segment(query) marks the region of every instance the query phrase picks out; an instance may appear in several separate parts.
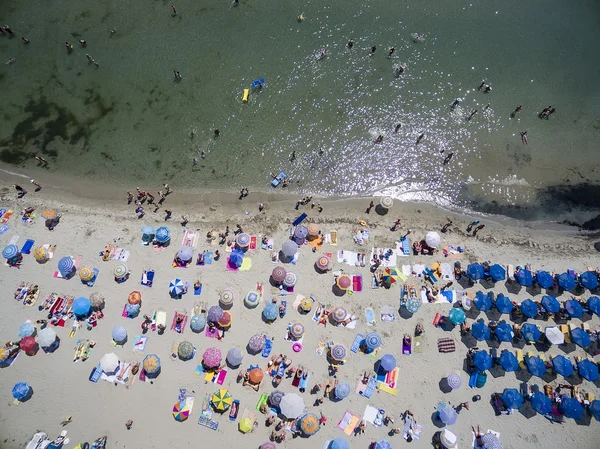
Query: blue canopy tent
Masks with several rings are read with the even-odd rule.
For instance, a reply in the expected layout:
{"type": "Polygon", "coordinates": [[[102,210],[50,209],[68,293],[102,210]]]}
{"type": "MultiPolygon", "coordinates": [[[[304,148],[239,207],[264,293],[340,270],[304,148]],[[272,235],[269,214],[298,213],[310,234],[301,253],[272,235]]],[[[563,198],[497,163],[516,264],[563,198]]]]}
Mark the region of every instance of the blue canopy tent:
{"type": "Polygon", "coordinates": [[[467,270],[466,272],[468,277],[474,281],[480,280],[484,278],[485,272],[484,267],[478,263],[473,263],[468,265],[467,270]]]}
{"type": "Polygon", "coordinates": [[[515,277],[518,283],[523,286],[528,287],[532,286],[533,280],[533,275],[531,271],[525,269],[521,269],[516,273],[515,277]]]}
{"type": "Polygon", "coordinates": [[[577,363],[577,370],[579,375],[583,378],[591,382],[594,382],[600,378],[599,370],[598,366],[592,361],[588,359],[584,359],[577,363]]]}
{"type": "Polygon", "coordinates": [[[482,319],[472,325],[471,329],[471,333],[473,337],[480,341],[490,340],[491,333],[490,329],[482,319]]]}
{"type": "Polygon", "coordinates": [[[490,267],[489,272],[490,275],[494,282],[498,282],[506,279],[506,272],[505,268],[498,264],[495,264],[490,267]]]}
{"type": "Polygon", "coordinates": [[[503,294],[501,292],[496,298],[495,302],[495,306],[500,313],[503,314],[509,314],[513,311],[514,306],[509,298],[503,294]]]}
{"type": "Polygon", "coordinates": [[[598,282],[598,277],[595,272],[590,271],[586,271],[580,275],[580,282],[581,286],[587,289],[592,290],[598,287],[599,283],[598,282]]]}
{"type": "Polygon", "coordinates": [[[542,377],[546,372],[546,367],[543,360],[536,356],[532,356],[527,358],[526,362],[529,372],[533,375],[538,377],[542,377]]]}
{"type": "Polygon", "coordinates": [[[573,342],[577,345],[583,348],[588,348],[591,344],[591,338],[583,329],[579,328],[575,328],[571,330],[571,337],[573,342]]]}
{"type": "Polygon", "coordinates": [[[542,334],[537,325],[530,323],[526,323],[522,325],[521,330],[523,337],[529,342],[536,342],[540,339],[542,334]]]}
{"type": "Polygon", "coordinates": [[[538,284],[543,288],[545,289],[549,289],[553,288],[554,284],[554,279],[552,275],[546,271],[539,271],[536,276],[538,284]]]}
{"type": "Polygon", "coordinates": [[[570,418],[577,420],[581,419],[584,413],[584,409],[577,399],[569,397],[563,397],[560,404],[560,409],[562,413],[563,413],[565,417],[570,418]]]}
{"type": "Polygon", "coordinates": [[[547,295],[543,297],[541,302],[542,306],[547,312],[551,313],[555,313],[559,312],[560,308],[560,304],[559,302],[555,297],[547,295]]]}
{"type": "Polygon", "coordinates": [[[567,273],[563,273],[559,275],[557,279],[559,287],[563,289],[564,290],[569,291],[575,288],[576,282],[574,277],[567,273]]]}

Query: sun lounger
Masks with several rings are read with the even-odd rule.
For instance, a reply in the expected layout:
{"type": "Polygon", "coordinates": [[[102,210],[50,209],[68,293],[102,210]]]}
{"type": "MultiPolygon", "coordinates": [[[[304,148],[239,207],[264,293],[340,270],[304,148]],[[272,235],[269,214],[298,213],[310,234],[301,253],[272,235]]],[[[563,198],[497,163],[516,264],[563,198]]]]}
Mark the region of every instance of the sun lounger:
{"type": "Polygon", "coordinates": [[[563,324],[564,325],[560,325],[559,327],[564,336],[565,344],[571,344],[572,342],[569,329],[568,326],[563,324]]]}
{"type": "Polygon", "coordinates": [[[218,429],[219,423],[203,415],[202,414],[199,418],[198,423],[200,425],[211,429],[216,431],[218,429]]]}
{"type": "Polygon", "coordinates": [[[364,392],[362,392],[362,396],[366,397],[367,398],[371,398],[371,397],[377,386],[378,381],[376,377],[371,377],[368,382],[365,388],[364,392]]]}
{"type": "Polygon", "coordinates": [[[301,223],[307,218],[307,214],[305,213],[303,213],[295,219],[292,224],[292,226],[297,226],[301,223]]]}

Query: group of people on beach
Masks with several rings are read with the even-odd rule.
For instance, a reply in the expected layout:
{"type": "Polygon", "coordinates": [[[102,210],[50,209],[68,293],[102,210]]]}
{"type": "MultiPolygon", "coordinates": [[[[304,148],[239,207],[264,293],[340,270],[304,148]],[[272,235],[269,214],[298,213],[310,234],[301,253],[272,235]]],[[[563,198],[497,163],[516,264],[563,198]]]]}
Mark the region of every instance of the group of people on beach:
{"type": "MultiPolygon", "coordinates": [[[[167,196],[173,192],[167,183],[163,184],[165,191],[160,190],[158,191],[159,201],[155,204],[155,196],[148,191],[143,191],[138,187],[136,187],[136,193],[135,197],[129,190],[126,193],[127,204],[134,202],[136,207],[135,212],[138,216],[138,220],[145,216],[144,203],[148,205],[154,205],[154,213],[158,212],[161,205],[165,202],[167,196]]],[[[165,221],[171,218],[172,214],[171,210],[165,210],[165,221]]],[[[182,215],[183,220],[187,222],[187,218],[182,215]]]]}

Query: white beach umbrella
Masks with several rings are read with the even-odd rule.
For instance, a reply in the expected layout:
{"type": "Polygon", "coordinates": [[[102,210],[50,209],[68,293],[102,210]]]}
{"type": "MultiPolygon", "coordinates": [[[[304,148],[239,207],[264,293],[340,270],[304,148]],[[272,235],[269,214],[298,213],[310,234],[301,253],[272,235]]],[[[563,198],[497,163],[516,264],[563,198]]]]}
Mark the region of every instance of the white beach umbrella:
{"type": "Polygon", "coordinates": [[[46,327],[39,332],[37,340],[39,346],[43,348],[51,346],[56,340],[57,336],[56,332],[52,328],[46,327]]]}
{"type": "Polygon", "coordinates": [[[117,369],[119,365],[119,360],[117,355],[113,353],[109,353],[104,355],[100,362],[101,369],[106,373],[114,373],[117,369]]]}
{"type": "Polygon", "coordinates": [[[434,231],[431,231],[427,233],[425,237],[425,241],[428,246],[432,248],[436,248],[440,245],[441,241],[441,237],[438,233],[434,231]]]}
{"type": "Polygon", "coordinates": [[[302,398],[298,394],[294,393],[287,393],[282,399],[280,403],[280,408],[282,415],[290,419],[298,418],[302,414],[303,414],[306,407],[302,398]]]}
{"type": "Polygon", "coordinates": [[[545,330],[545,335],[546,337],[550,342],[551,343],[555,345],[559,345],[564,343],[564,335],[560,330],[559,328],[555,326],[550,326],[552,327],[546,327],[545,330]]]}

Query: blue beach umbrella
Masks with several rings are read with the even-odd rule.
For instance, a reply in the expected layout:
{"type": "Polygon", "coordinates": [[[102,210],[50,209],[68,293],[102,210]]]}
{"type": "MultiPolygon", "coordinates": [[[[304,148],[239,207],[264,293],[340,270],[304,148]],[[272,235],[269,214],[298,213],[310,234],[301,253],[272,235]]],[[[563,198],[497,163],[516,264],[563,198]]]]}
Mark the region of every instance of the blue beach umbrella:
{"type": "Polygon", "coordinates": [[[188,246],[183,246],[185,247],[181,247],[177,254],[178,258],[183,261],[189,261],[192,259],[193,255],[193,248],[192,248],[188,246]]]}
{"type": "Polygon", "coordinates": [[[123,342],[127,339],[127,332],[124,326],[118,325],[119,326],[115,326],[112,330],[112,339],[116,342],[118,343],[123,342]]]}
{"type": "Polygon", "coordinates": [[[525,323],[521,328],[522,336],[529,342],[538,342],[541,336],[541,332],[535,324],[529,323],[525,323]]]}
{"type": "Polygon", "coordinates": [[[73,302],[72,306],[72,310],[75,315],[83,317],[89,315],[91,311],[91,304],[88,298],[82,297],[77,297],[73,302]]]}
{"type": "Polygon", "coordinates": [[[193,315],[190,322],[190,327],[192,331],[198,333],[203,331],[206,325],[206,320],[203,315],[193,315]]]}
{"type": "Polygon", "coordinates": [[[392,449],[392,447],[390,443],[388,441],[384,440],[380,440],[375,443],[373,449],[392,449]]]}
{"type": "Polygon", "coordinates": [[[233,268],[238,268],[242,265],[244,257],[244,252],[240,250],[233,250],[229,257],[229,265],[233,268]]]}
{"type": "Polygon", "coordinates": [[[260,297],[257,291],[249,291],[245,297],[244,302],[245,305],[249,308],[254,308],[258,305],[260,301],[260,297]]]}
{"type": "Polygon", "coordinates": [[[341,438],[337,438],[333,440],[332,440],[330,444],[328,449],[349,449],[349,445],[347,441],[345,439],[341,438]]]}
{"type": "Polygon", "coordinates": [[[181,280],[177,278],[171,281],[169,285],[169,293],[173,296],[177,296],[181,294],[183,292],[185,285],[182,280],[181,280]]]}
{"type": "Polygon", "coordinates": [[[438,416],[440,420],[446,425],[451,425],[456,423],[458,415],[455,409],[451,407],[444,404],[444,406],[438,409],[438,416]]]}
{"type": "Polygon", "coordinates": [[[479,350],[481,351],[476,352],[473,358],[473,363],[479,371],[484,371],[490,369],[492,366],[492,359],[490,355],[484,350],[479,350]]]}
{"type": "Polygon", "coordinates": [[[543,393],[538,391],[534,393],[531,397],[531,404],[533,409],[540,414],[545,415],[551,412],[552,408],[552,403],[550,399],[543,393]]]}
{"type": "Polygon", "coordinates": [[[473,324],[471,328],[471,333],[473,337],[480,341],[490,340],[491,333],[490,328],[482,320],[473,324]]]}
{"type": "Polygon", "coordinates": [[[558,284],[561,289],[568,291],[574,289],[576,284],[575,279],[574,277],[567,273],[563,273],[558,276],[558,284]]]}
{"type": "Polygon", "coordinates": [[[597,274],[591,271],[586,271],[580,275],[580,284],[585,288],[591,290],[597,288],[599,284],[597,274]]]}
{"type": "Polygon", "coordinates": [[[478,291],[473,301],[477,310],[479,310],[485,312],[491,309],[492,304],[491,300],[488,295],[480,291],[478,291]]]}
{"type": "Polygon", "coordinates": [[[369,332],[365,338],[365,344],[370,351],[374,350],[380,347],[381,345],[381,338],[378,333],[373,332],[369,332]]]}
{"type": "Polygon", "coordinates": [[[17,246],[13,244],[6,246],[3,250],[2,254],[4,258],[9,260],[15,257],[19,254],[19,251],[17,246]]]}
{"type": "Polygon", "coordinates": [[[595,418],[596,420],[600,421],[600,400],[595,400],[593,401],[592,401],[589,407],[589,409],[592,414],[595,418]]]}
{"type": "Polygon", "coordinates": [[[467,266],[467,270],[466,272],[468,277],[470,278],[474,281],[480,280],[484,278],[485,271],[483,266],[478,263],[472,263],[467,266]]]}
{"type": "Polygon", "coordinates": [[[66,276],[72,272],[74,268],[74,262],[72,258],[67,256],[64,257],[59,260],[58,265],[58,269],[60,273],[63,277],[66,276]]]}
{"type": "Polygon", "coordinates": [[[571,318],[581,318],[583,314],[583,308],[579,302],[575,300],[571,299],[565,302],[565,309],[571,318]]]}
{"type": "Polygon", "coordinates": [[[385,354],[380,360],[380,365],[381,369],[388,372],[393,370],[397,365],[397,364],[396,360],[394,356],[390,354],[385,354]]]}
{"type": "Polygon", "coordinates": [[[529,318],[534,318],[538,313],[538,307],[536,303],[532,300],[531,299],[527,299],[521,303],[521,308],[523,315],[529,318]]]}
{"type": "Polygon", "coordinates": [[[577,399],[569,397],[563,397],[560,404],[560,409],[562,413],[563,413],[565,417],[570,418],[577,420],[581,419],[584,413],[584,409],[577,399]]]}
{"type": "Polygon", "coordinates": [[[541,288],[548,289],[553,288],[554,284],[554,279],[552,275],[546,271],[539,271],[537,274],[537,281],[541,288]]]}
{"type": "Polygon", "coordinates": [[[156,231],[155,236],[155,240],[160,243],[165,243],[169,241],[170,239],[170,230],[169,228],[165,226],[160,226],[156,231]]]}
{"type": "Polygon", "coordinates": [[[273,321],[277,318],[278,314],[278,310],[277,306],[273,303],[271,302],[267,304],[263,310],[263,317],[268,321],[273,321]]]}
{"type": "Polygon", "coordinates": [[[591,343],[591,338],[583,329],[579,328],[575,328],[571,330],[571,337],[573,342],[577,345],[583,348],[587,348],[591,343]]]}
{"type": "Polygon", "coordinates": [[[350,393],[350,386],[347,382],[342,382],[335,387],[334,392],[336,398],[341,400],[342,399],[346,398],[350,393]]]}
{"type": "Polygon", "coordinates": [[[596,296],[591,296],[593,297],[588,298],[588,306],[589,310],[599,316],[600,316],[600,298],[596,296]]]}
{"type": "Polygon", "coordinates": [[[543,360],[536,356],[532,356],[527,358],[526,362],[529,372],[533,375],[538,377],[542,377],[546,372],[546,367],[543,360]]]}
{"type": "Polygon", "coordinates": [[[578,374],[583,378],[591,382],[594,382],[600,378],[599,369],[595,363],[588,359],[585,359],[578,362],[577,365],[578,374]]]}
{"type": "Polygon", "coordinates": [[[20,401],[27,397],[27,396],[30,392],[30,386],[25,382],[19,382],[13,387],[12,392],[13,398],[19,401],[20,401]]]}
{"type": "Polygon", "coordinates": [[[452,308],[449,313],[449,320],[455,325],[459,325],[465,322],[466,318],[466,317],[465,313],[463,309],[456,308],[452,308]]]}
{"type": "Polygon", "coordinates": [[[515,409],[519,409],[523,402],[523,398],[517,389],[513,388],[505,388],[501,396],[502,401],[503,401],[507,408],[515,409]]]}
{"type": "Polygon", "coordinates": [[[35,332],[35,328],[31,322],[26,322],[20,326],[18,330],[18,334],[20,338],[24,338],[30,336],[32,336],[35,332]]]}
{"type": "Polygon", "coordinates": [[[126,311],[128,318],[132,318],[136,317],[139,313],[141,306],[138,302],[138,304],[131,304],[127,303],[125,306],[126,311]]]}
{"type": "Polygon", "coordinates": [[[560,303],[555,297],[547,295],[543,297],[541,302],[542,306],[547,312],[551,313],[555,313],[559,312],[560,308],[560,303]]]}
{"type": "Polygon", "coordinates": [[[515,354],[507,350],[503,350],[501,354],[500,359],[500,364],[505,371],[510,372],[517,371],[519,368],[519,364],[518,360],[515,355],[515,354]]]}
{"type": "Polygon", "coordinates": [[[513,338],[513,336],[512,327],[507,323],[499,323],[496,327],[494,332],[499,341],[504,342],[511,342],[513,338]]]}
{"type": "Polygon", "coordinates": [[[573,364],[572,366],[571,360],[567,358],[562,355],[558,355],[552,358],[553,366],[554,370],[559,374],[565,377],[568,377],[574,373],[573,364]]]}
{"type": "Polygon", "coordinates": [[[505,268],[498,264],[495,264],[490,267],[489,272],[489,273],[495,283],[506,279],[506,272],[505,268]]]}
{"type": "Polygon", "coordinates": [[[142,235],[147,235],[149,236],[154,235],[154,228],[151,226],[144,226],[141,231],[142,233],[142,235]]]}
{"type": "Polygon", "coordinates": [[[514,306],[509,298],[503,294],[501,293],[496,297],[495,306],[501,314],[509,314],[513,311],[514,306]]]}
{"type": "Polygon", "coordinates": [[[515,277],[518,283],[523,286],[528,287],[532,286],[533,280],[533,275],[531,271],[525,269],[521,269],[516,273],[515,277]]]}

